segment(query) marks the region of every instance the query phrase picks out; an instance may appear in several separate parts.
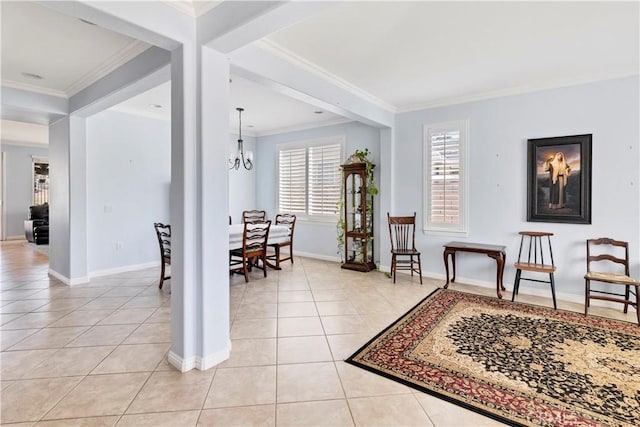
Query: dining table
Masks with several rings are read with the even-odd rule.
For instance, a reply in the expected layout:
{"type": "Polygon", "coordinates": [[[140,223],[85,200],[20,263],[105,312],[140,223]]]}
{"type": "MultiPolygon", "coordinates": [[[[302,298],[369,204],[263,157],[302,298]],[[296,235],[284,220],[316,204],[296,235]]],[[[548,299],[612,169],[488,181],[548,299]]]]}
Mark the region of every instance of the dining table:
{"type": "MultiPolygon", "coordinates": [[[[286,242],[290,239],[290,230],[288,226],[272,224],[269,229],[269,233],[267,243],[268,245],[286,242]]],[[[230,250],[242,248],[243,241],[244,225],[246,224],[231,224],[229,227],[229,248],[230,250]]],[[[267,261],[267,266],[273,269],[280,270],[281,268],[267,261]]],[[[250,228],[251,224],[246,225],[250,228]]]]}

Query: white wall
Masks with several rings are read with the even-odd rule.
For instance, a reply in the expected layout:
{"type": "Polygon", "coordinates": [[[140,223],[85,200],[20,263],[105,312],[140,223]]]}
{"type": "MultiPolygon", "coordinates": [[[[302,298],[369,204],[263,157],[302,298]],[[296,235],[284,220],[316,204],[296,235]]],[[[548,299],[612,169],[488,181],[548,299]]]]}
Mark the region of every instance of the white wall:
{"type": "MultiPolygon", "coordinates": [[[[399,114],[396,120],[394,175],[395,207],[397,211],[418,212],[418,221],[422,223],[422,157],[423,125],[469,118],[470,134],[470,221],[468,238],[416,234],[417,246],[423,253],[423,271],[429,276],[444,277],[442,244],[452,240],[508,245],[504,284],[511,291],[515,272],[513,264],[517,257],[519,240],[517,232],[525,229],[555,232],[552,242],[557,266],[556,285],[560,294],[584,295],[585,239],[606,236],[630,242],[633,274],[640,273],[640,188],[639,77],[632,77],[515,96],[399,114]],[[585,225],[533,222],[526,222],[527,166],[527,139],[593,133],[592,192],[592,225],[585,225]]],[[[462,279],[495,284],[495,261],[475,254],[459,254],[458,275],[462,279]]],[[[522,282],[521,292],[549,294],[548,285],[522,282]]]]}
{"type": "MultiPolygon", "coordinates": [[[[353,122],[269,136],[259,137],[256,144],[258,151],[256,204],[257,208],[266,210],[269,218],[275,218],[277,211],[277,145],[286,142],[303,141],[318,138],[341,135],[345,135],[345,159],[356,150],[368,148],[371,153],[369,157],[375,164],[379,164],[380,142],[380,134],[378,129],[359,123],[353,122]]],[[[339,260],[337,244],[337,237],[336,222],[326,223],[297,221],[294,237],[295,252],[310,254],[321,258],[339,260]]],[[[376,246],[375,258],[379,258],[377,239],[373,239],[376,246]]],[[[378,203],[375,199],[374,205],[379,219],[378,203]]],[[[380,233],[379,228],[373,228],[376,235],[380,233]]],[[[374,174],[379,178],[379,171],[374,174]]]]}
{"type": "Polygon", "coordinates": [[[87,155],[88,185],[87,210],[88,268],[90,275],[103,274],[109,271],[151,263],[159,263],[159,249],[153,226],[154,222],[169,222],[169,187],[171,179],[171,147],[170,122],[163,121],[107,110],[89,118],[87,122],[87,155]]]}
{"type": "Polygon", "coordinates": [[[7,143],[3,141],[1,150],[5,153],[5,188],[6,192],[4,201],[5,205],[6,225],[5,235],[7,239],[18,238],[25,238],[24,225],[24,220],[28,219],[29,209],[33,202],[33,176],[32,157],[48,157],[49,150],[46,146],[42,148],[29,146],[23,146],[7,143]]]}

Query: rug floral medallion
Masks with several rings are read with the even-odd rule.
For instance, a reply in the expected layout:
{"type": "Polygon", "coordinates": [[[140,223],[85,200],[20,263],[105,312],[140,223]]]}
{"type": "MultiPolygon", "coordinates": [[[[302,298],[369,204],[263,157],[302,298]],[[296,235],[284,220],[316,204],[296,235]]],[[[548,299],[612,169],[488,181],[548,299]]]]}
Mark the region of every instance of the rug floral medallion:
{"type": "Polygon", "coordinates": [[[640,426],[640,326],[630,322],[617,321],[583,314],[502,300],[450,290],[438,289],[352,355],[346,362],[374,372],[511,425],[532,426],[640,426]]]}

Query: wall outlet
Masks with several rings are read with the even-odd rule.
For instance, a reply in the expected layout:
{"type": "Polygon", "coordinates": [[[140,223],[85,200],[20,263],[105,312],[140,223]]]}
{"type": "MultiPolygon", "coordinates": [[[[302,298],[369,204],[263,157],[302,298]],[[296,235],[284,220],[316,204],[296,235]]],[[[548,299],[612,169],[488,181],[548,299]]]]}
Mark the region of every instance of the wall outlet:
{"type": "Polygon", "coordinates": [[[115,247],[116,251],[118,251],[122,249],[123,247],[123,242],[119,241],[117,243],[116,241],[115,247]]]}

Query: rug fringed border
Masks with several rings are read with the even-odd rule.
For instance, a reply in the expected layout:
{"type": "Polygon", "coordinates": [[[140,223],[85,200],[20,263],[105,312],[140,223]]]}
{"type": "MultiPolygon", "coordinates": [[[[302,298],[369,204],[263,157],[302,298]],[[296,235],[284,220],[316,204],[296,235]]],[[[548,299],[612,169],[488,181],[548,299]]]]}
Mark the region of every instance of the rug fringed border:
{"type": "Polygon", "coordinates": [[[461,401],[455,399],[451,397],[426,388],[405,380],[375,369],[369,366],[353,360],[356,356],[390,329],[395,326],[398,321],[408,315],[415,310],[436,293],[442,290],[442,288],[437,288],[404,313],[363,345],[344,361],[344,362],[383,377],[402,384],[414,389],[441,399],[447,402],[506,424],[516,427],[527,427],[526,425],[503,417],[461,401]]]}

